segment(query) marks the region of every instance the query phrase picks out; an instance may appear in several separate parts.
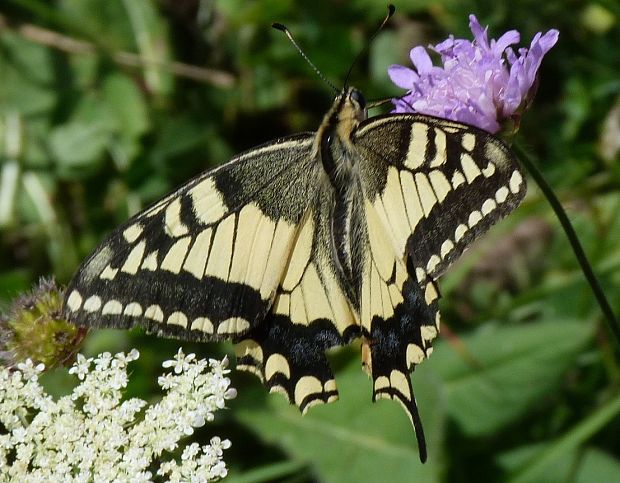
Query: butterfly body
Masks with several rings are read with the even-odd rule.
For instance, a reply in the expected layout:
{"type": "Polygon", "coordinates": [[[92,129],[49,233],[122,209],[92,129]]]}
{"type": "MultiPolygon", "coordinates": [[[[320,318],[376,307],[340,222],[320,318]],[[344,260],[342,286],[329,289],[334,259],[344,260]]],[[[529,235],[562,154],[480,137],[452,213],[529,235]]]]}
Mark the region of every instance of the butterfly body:
{"type": "Polygon", "coordinates": [[[311,406],[337,400],[336,383],[324,351],[362,338],[362,361],[373,382],[373,399],[391,398],[401,402],[416,429],[422,459],[426,459],[424,439],[408,373],[432,351],[431,342],[439,330],[438,293],[435,281],[475,238],[516,207],[525,194],[525,183],[514,158],[502,142],[474,127],[413,114],[390,114],[369,118],[360,92],[348,87],[337,97],[316,133],[303,133],[271,142],[236,156],[229,163],[198,176],[116,229],[81,267],[67,289],[65,312],[69,321],[93,327],[141,327],[164,336],[200,341],[233,339],[239,368],[256,374],[272,392],[280,392],[304,412],[311,406]]]}

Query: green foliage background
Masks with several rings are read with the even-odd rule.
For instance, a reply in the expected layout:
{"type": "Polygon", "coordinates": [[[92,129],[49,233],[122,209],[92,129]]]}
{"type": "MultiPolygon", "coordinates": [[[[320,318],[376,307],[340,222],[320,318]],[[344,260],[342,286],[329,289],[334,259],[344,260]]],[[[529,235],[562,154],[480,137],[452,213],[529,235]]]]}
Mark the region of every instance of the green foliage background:
{"type": "MultiPolygon", "coordinates": [[[[115,225],[192,176],[222,162],[235,153],[281,135],[316,128],[330,103],[331,91],[312,72],[280,32],[270,29],[273,20],[287,24],[314,63],[337,85],[385,13],[385,5],[377,1],[106,0],[3,0],[0,6],[0,302],[3,306],[43,275],[53,274],[65,284],[79,263],[115,225]]],[[[342,398],[337,404],[315,408],[303,418],[278,395],[268,396],[256,379],[244,374],[232,375],[240,396],[198,436],[207,441],[213,433],[233,440],[226,457],[232,481],[427,481],[620,481],[620,356],[565,239],[539,190],[532,184],[524,205],[480,242],[440,281],[444,329],[433,356],[416,370],[413,379],[429,444],[429,463],[420,465],[412,430],[399,406],[390,402],[370,403],[371,384],[360,368],[358,348],[347,348],[331,356],[342,398]]],[[[615,311],[620,310],[620,167],[618,151],[620,144],[620,4],[614,0],[586,1],[397,0],[397,14],[353,72],[351,81],[372,99],[397,94],[385,71],[391,63],[407,63],[409,48],[442,40],[449,33],[469,38],[467,15],[474,12],[495,38],[510,28],[519,29],[525,46],[536,32],[558,27],[561,39],[543,63],[537,100],[523,121],[517,141],[541,160],[539,165],[567,208],[615,311]]],[[[148,398],[158,395],[155,383],[161,361],[172,357],[180,343],[133,333],[101,330],[88,338],[85,352],[140,349],[142,356],[135,368],[130,394],[148,398]]],[[[183,345],[205,357],[223,357],[230,345],[183,345]]],[[[62,393],[69,383],[61,371],[47,376],[49,390],[62,393]]]]}

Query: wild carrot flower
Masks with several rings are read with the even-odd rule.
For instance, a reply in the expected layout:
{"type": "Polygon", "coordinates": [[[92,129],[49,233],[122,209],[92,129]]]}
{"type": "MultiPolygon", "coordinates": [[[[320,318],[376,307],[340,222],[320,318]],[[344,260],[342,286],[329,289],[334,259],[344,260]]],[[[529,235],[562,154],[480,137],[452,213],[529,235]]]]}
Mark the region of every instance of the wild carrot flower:
{"type": "Polygon", "coordinates": [[[442,67],[434,65],[426,49],[419,46],[412,49],[409,56],[416,70],[400,65],[392,65],[388,70],[389,77],[396,85],[409,91],[405,96],[393,100],[395,107],[394,112],[418,112],[474,125],[495,134],[502,129],[512,131],[519,122],[520,114],[527,108],[535,93],[537,73],[543,57],[557,42],[559,34],[558,30],[550,30],[544,34],[537,33],[531,43],[529,49],[521,48],[516,52],[510,47],[520,42],[520,34],[515,30],[508,31],[498,39],[488,39],[487,28],[483,29],[474,15],[469,15],[470,27],[475,40],[456,39],[452,36],[429,49],[440,55],[442,67]]]}
{"type": "Polygon", "coordinates": [[[213,437],[208,445],[188,444],[177,461],[170,453],[177,449],[181,440],[192,434],[194,429],[213,419],[216,411],[224,406],[223,402],[236,396],[228,378],[227,360],[197,360],[193,354],[186,357],[180,350],[174,361],[165,362],[163,367],[175,367],[172,371],[161,377],[159,382],[165,394],[159,402],[149,406],[147,402],[138,398],[122,399],[122,391],[128,383],[127,365],[139,357],[138,351],[134,350],[126,354],[104,353],[92,359],[79,355],[69,372],[76,375],[79,382],[71,394],[55,400],[45,392],[38,379],[44,367],[29,360],[18,364],[15,370],[0,367],[0,481],[127,481],[144,482],[165,477],[170,481],[214,481],[227,475],[227,468],[222,458],[224,450],[230,447],[230,441],[213,437]]]}

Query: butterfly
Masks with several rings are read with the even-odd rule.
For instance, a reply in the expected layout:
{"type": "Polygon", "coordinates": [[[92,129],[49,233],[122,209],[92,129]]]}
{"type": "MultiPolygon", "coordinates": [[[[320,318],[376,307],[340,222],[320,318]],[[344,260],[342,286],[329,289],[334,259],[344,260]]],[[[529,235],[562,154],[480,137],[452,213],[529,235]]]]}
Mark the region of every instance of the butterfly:
{"type": "Polygon", "coordinates": [[[325,354],[328,349],[361,339],[362,366],[372,380],[372,399],[388,398],[400,402],[416,430],[421,461],[426,459],[425,440],[409,373],[429,355],[440,326],[437,280],[471,242],[519,205],[527,186],[515,158],[503,142],[478,128],[445,120],[416,114],[385,114],[368,118],[366,103],[360,91],[348,86],[338,94],[317,131],[284,137],[239,154],[223,165],[198,176],[117,227],[79,268],[67,289],[63,308],[67,318],[78,326],[128,328],[138,326],[162,336],[194,341],[233,340],[239,369],[256,374],[271,392],[280,392],[304,413],[312,406],[337,400],[337,384],[325,354]]]}

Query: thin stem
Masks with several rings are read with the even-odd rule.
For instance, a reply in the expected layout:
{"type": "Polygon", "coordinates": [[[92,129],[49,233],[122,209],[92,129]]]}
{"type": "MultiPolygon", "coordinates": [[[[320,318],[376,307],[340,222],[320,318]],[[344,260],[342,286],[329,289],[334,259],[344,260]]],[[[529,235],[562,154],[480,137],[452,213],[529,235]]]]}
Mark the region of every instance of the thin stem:
{"type": "Polygon", "coordinates": [[[616,344],[617,348],[620,348],[620,325],[607,299],[591,266],[575,231],[568,217],[561,204],[528,153],[517,144],[513,144],[513,148],[517,153],[522,164],[524,165],[538,185],[542,192],[549,202],[557,217],[567,237],[584,275],[590,286],[605,317],[606,324],[616,344]]]}

